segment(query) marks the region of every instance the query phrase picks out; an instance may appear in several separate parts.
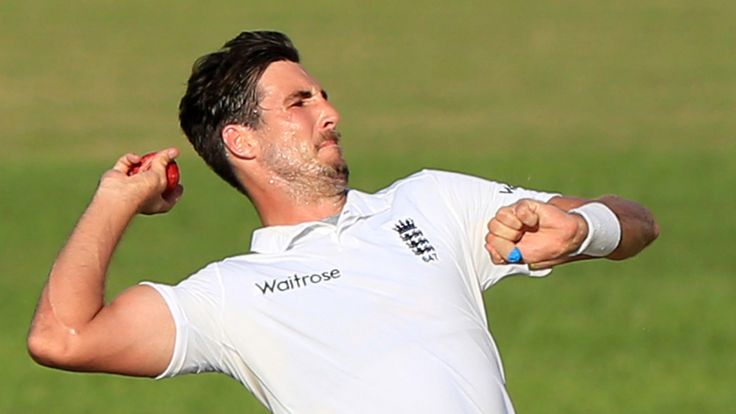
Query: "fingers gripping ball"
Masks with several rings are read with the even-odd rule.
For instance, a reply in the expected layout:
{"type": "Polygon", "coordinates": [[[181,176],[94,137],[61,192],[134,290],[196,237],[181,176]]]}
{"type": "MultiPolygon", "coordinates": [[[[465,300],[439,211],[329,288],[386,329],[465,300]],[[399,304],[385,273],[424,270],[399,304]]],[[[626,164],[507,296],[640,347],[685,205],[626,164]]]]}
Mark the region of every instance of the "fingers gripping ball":
{"type": "MultiPolygon", "coordinates": [[[[166,196],[174,191],[179,183],[180,178],[180,174],[178,166],[176,162],[172,160],[166,165],[166,175],[167,183],[163,195],[166,196]]],[[[144,165],[147,165],[156,154],[156,151],[143,155],[139,163],[133,164],[127,173],[128,177],[134,175],[140,172],[144,165]]]]}

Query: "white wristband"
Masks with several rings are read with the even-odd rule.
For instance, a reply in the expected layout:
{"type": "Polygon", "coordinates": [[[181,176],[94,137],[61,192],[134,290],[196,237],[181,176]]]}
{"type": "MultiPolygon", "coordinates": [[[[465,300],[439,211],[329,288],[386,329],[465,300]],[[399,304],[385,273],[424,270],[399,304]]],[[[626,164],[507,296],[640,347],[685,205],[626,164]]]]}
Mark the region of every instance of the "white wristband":
{"type": "Polygon", "coordinates": [[[595,202],[582,205],[582,206],[568,211],[578,214],[584,218],[588,226],[588,232],[587,236],[578,249],[570,255],[574,256],[582,254],[595,257],[606,257],[618,247],[621,237],[621,232],[620,223],[616,215],[604,204],[595,202]]]}

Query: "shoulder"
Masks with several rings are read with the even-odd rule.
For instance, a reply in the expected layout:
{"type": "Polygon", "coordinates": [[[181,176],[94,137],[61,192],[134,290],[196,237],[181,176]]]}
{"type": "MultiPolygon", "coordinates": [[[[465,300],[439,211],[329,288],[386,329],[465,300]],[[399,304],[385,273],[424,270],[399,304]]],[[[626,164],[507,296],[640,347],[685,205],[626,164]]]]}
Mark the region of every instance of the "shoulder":
{"type": "Polygon", "coordinates": [[[240,277],[248,277],[254,273],[258,273],[261,269],[271,267],[275,261],[281,259],[282,254],[250,252],[242,255],[231,256],[210,264],[205,269],[214,267],[220,278],[230,276],[234,274],[240,277]]]}
{"type": "Polygon", "coordinates": [[[256,268],[264,262],[258,253],[247,253],[247,254],[232,256],[213,261],[205,265],[181,281],[178,285],[185,287],[190,287],[218,286],[222,284],[224,278],[234,275],[241,277],[246,277],[253,272],[248,271],[249,268],[256,268]]]}
{"type": "Polygon", "coordinates": [[[474,200],[479,199],[486,200],[498,191],[499,185],[487,180],[461,173],[430,169],[424,169],[396,181],[381,191],[377,192],[374,196],[388,200],[393,209],[400,209],[404,206],[411,206],[419,209],[426,214],[435,213],[443,217],[449,211],[464,205],[475,205],[474,200]]]}
{"type": "Polygon", "coordinates": [[[423,169],[395,182],[381,192],[391,192],[404,191],[414,189],[431,189],[434,193],[445,190],[453,192],[475,191],[480,187],[484,187],[484,190],[495,189],[514,188],[506,184],[463,173],[433,169],[423,169]]]}
{"type": "Polygon", "coordinates": [[[433,169],[423,169],[393,183],[398,184],[416,182],[438,180],[461,180],[469,178],[478,178],[467,174],[443,170],[433,169]]]}
{"type": "Polygon", "coordinates": [[[416,186],[429,185],[434,185],[438,182],[450,181],[454,179],[459,179],[464,176],[463,174],[431,169],[423,169],[403,178],[397,180],[383,190],[379,191],[378,194],[385,192],[389,192],[409,188],[416,186]]]}

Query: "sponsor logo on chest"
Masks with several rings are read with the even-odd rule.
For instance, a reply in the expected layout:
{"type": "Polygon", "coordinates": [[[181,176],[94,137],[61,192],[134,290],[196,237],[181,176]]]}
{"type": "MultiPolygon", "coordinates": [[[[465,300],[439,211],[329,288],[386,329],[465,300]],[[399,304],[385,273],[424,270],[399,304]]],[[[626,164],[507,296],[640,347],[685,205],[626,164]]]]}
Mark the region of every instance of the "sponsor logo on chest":
{"type": "Polygon", "coordinates": [[[332,269],[318,273],[314,273],[302,275],[295,273],[293,275],[281,278],[275,278],[270,280],[266,280],[260,283],[254,283],[263,295],[288,291],[318,284],[340,278],[343,275],[339,269],[332,269]]]}

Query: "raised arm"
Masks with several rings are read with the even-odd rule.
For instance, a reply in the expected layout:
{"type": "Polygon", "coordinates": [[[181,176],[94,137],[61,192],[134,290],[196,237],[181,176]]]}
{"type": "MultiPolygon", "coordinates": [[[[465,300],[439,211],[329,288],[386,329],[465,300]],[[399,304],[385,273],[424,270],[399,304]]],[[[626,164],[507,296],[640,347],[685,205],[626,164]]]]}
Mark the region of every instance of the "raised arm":
{"type": "Polygon", "coordinates": [[[125,175],[132,165],[140,161],[140,156],[129,154],[121,157],[112,169],[104,174],[94,196],[53,265],[43,290],[32,322],[28,339],[29,354],[40,364],[65,370],[106,372],[140,376],[155,376],[164,370],[172,354],[175,331],[172,319],[164,301],[154,289],[146,286],[135,286],[123,292],[108,305],[104,304],[104,288],[108,266],[113,253],[125,229],[136,214],[155,214],[170,211],[184,190],[180,185],[166,199],[161,195],[166,187],[165,165],[179,154],[174,148],[157,153],[149,169],[133,176],[125,175]]]}
{"type": "Polygon", "coordinates": [[[554,197],[546,203],[525,199],[500,209],[488,225],[489,231],[486,240],[486,248],[490,253],[492,261],[497,264],[506,264],[511,250],[517,248],[521,251],[524,262],[534,269],[547,268],[564,263],[596,257],[586,254],[570,255],[576,252],[589,234],[588,222],[581,215],[570,211],[591,203],[601,203],[611,211],[620,229],[620,238],[614,249],[604,257],[619,260],[634,256],[659,236],[659,228],[650,212],[640,204],[615,196],[604,196],[594,200],[571,197],[554,197]]]}

